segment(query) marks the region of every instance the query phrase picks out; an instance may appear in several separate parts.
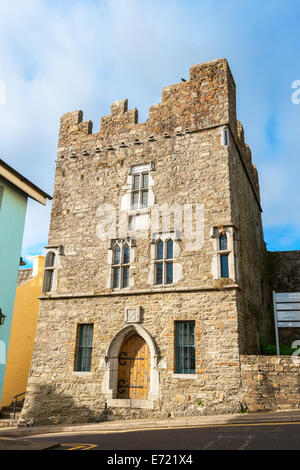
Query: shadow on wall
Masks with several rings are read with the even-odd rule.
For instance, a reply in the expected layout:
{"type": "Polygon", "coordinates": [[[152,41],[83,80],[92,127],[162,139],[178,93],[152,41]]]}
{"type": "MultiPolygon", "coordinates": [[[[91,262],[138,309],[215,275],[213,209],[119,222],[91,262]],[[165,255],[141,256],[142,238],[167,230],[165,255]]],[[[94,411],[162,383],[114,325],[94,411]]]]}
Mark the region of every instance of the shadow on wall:
{"type": "Polygon", "coordinates": [[[174,402],[170,403],[170,409],[162,410],[159,405],[154,409],[144,409],[138,408],[134,409],[122,408],[106,408],[105,403],[99,399],[98,404],[95,398],[91,399],[90,405],[80,405],[79,399],[75,399],[71,396],[64,392],[58,392],[53,386],[43,385],[36,385],[34,391],[29,391],[18,423],[18,427],[53,425],[83,424],[105,422],[132,419],[164,419],[169,417],[211,415],[217,415],[242,412],[244,409],[239,396],[235,393],[228,396],[226,400],[223,396],[215,403],[197,403],[198,406],[192,410],[186,409],[183,404],[174,402]]]}
{"type": "Polygon", "coordinates": [[[67,424],[99,422],[107,421],[117,418],[112,416],[112,412],[101,402],[98,408],[94,400],[90,407],[78,405],[72,397],[66,394],[55,391],[54,387],[37,385],[34,392],[30,392],[25,399],[24,406],[19,421],[18,426],[54,425],[59,424],[67,424]]]}
{"type": "MultiPolygon", "coordinates": [[[[128,411],[128,408],[107,408],[102,395],[99,393],[99,403],[94,396],[90,401],[90,406],[86,405],[80,405],[80,396],[76,399],[64,392],[57,391],[52,385],[35,385],[34,391],[28,391],[18,425],[19,427],[67,424],[74,424],[95,423],[128,419],[140,419],[153,417],[168,417],[167,412],[162,416],[160,410],[137,409],[128,411]]],[[[81,395],[86,400],[91,397],[81,395]]]]}

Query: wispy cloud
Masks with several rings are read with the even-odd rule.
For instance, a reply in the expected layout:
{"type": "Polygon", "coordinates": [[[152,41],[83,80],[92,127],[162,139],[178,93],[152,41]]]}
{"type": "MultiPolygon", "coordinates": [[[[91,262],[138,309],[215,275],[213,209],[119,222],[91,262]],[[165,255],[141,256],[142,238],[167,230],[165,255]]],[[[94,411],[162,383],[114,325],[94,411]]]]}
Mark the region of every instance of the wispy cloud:
{"type": "MultiPolygon", "coordinates": [[[[182,76],[187,77],[190,65],[227,56],[237,84],[238,116],[244,125],[246,138],[251,147],[254,161],[259,170],[266,231],[268,237],[272,228],[293,227],[289,247],[296,247],[300,225],[298,214],[299,201],[298,180],[300,165],[298,154],[298,129],[300,107],[291,103],[292,82],[300,78],[300,59],[298,51],[300,6],[297,0],[280,0],[263,2],[256,0],[210,0],[66,0],[62,2],[57,0],[0,0],[0,56],[1,60],[0,81],[5,81],[7,98],[5,105],[0,105],[0,149],[1,157],[49,193],[53,192],[57,138],[59,119],[63,113],[77,109],[84,109],[86,119],[94,120],[94,129],[98,131],[101,116],[109,113],[110,103],[118,99],[128,98],[130,107],[138,107],[141,121],[147,119],[149,106],[160,101],[161,88],[179,81],[182,76]]],[[[24,253],[34,254],[31,248],[38,249],[47,243],[50,209],[31,202],[28,210],[24,239],[24,253]]],[[[270,249],[279,248],[278,238],[271,237],[270,249]]]]}

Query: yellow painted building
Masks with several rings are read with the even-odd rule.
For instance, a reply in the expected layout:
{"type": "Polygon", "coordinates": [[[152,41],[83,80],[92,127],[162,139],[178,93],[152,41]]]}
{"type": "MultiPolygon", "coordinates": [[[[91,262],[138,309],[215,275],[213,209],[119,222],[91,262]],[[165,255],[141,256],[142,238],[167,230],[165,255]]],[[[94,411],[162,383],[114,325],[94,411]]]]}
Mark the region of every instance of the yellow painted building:
{"type": "Polygon", "coordinates": [[[39,302],[38,298],[41,294],[42,288],[45,256],[37,256],[33,258],[33,269],[20,271],[15,300],[11,331],[2,395],[1,407],[10,405],[14,396],[23,393],[26,389],[34,345],[39,308],[39,302]]]}

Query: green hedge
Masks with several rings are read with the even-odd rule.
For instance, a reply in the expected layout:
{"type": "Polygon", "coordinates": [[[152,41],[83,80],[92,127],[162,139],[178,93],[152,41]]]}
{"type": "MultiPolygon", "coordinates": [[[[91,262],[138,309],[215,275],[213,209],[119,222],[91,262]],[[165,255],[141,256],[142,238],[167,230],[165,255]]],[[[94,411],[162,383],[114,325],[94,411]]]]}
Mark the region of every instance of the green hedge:
{"type": "MultiPolygon", "coordinates": [[[[263,355],[277,355],[277,352],[276,345],[270,344],[267,343],[264,338],[261,338],[261,350],[263,355]]],[[[280,355],[284,355],[291,356],[298,348],[299,347],[294,348],[287,346],[284,345],[280,343],[280,355]]]]}

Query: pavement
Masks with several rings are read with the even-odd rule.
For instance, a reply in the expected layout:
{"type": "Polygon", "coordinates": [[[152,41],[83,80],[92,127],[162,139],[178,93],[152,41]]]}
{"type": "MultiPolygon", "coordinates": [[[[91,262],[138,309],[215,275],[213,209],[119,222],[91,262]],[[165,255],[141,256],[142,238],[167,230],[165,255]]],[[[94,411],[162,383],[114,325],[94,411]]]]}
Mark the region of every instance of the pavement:
{"type": "Polygon", "coordinates": [[[0,451],[5,450],[29,450],[33,451],[40,450],[48,450],[57,448],[59,445],[58,443],[52,442],[45,440],[38,441],[30,440],[24,440],[12,438],[6,438],[0,437],[0,451]]]}
{"type": "Polygon", "coordinates": [[[109,432],[118,431],[150,429],[168,429],[177,427],[206,427],[222,425],[239,424],[270,423],[276,424],[294,422],[300,422],[300,409],[295,410],[281,411],[275,411],[263,413],[215,415],[211,416],[202,416],[182,417],[163,419],[153,419],[123,420],[106,422],[71,425],[58,425],[44,426],[0,428],[0,450],[45,450],[59,447],[58,443],[42,440],[27,439],[31,436],[43,435],[43,436],[56,433],[76,433],[80,432],[85,433],[96,431],[105,431],[109,432]]]}

